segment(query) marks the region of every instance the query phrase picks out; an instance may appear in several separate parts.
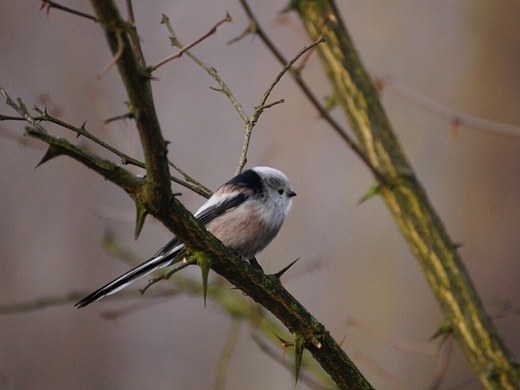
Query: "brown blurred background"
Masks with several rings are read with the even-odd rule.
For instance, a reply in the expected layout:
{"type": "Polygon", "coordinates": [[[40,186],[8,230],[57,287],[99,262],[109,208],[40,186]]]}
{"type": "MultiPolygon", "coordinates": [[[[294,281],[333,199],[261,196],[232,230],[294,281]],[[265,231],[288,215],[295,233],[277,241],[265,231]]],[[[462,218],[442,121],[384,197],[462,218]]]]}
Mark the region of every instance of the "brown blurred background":
{"type": "MultiPolygon", "coordinates": [[[[398,378],[408,388],[427,388],[433,379],[437,357],[396,348],[392,342],[426,343],[444,319],[418,266],[381,200],[376,198],[358,207],[357,203],[373,181],[367,169],[319,117],[287,76],[276,88],[271,101],[284,98],[285,103],[265,111],[254,131],[248,166],[269,165],[285,171],[299,196],[281,234],[259,258],[267,272],[276,271],[296,257],[302,258],[284,285],[339,339],[345,336],[344,348],[376,388],[403,388],[380,374],[370,361],[398,378]],[[348,326],[352,318],[375,329],[348,326]],[[379,340],[374,331],[386,333],[392,340],[379,340]]],[[[104,310],[125,307],[129,302],[112,298],[78,311],[70,304],[0,318],[0,389],[206,389],[214,386],[217,363],[232,323],[211,300],[205,310],[201,298],[182,297],[111,320],[99,317],[104,310]]],[[[90,292],[128,269],[128,265],[108,256],[99,244],[107,229],[115,234],[117,240],[144,259],[169,239],[169,232],[150,218],[138,242],[133,242],[134,212],[131,200],[120,190],[69,158],[58,158],[34,170],[45,150],[39,143],[11,140],[4,134],[23,134],[23,123],[2,122],[0,142],[0,304],[20,302],[77,291],[90,292]]],[[[510,124],[520,124],[520,3],[481,1],[392,2],[374,1],[337,1],[366,66],[376,75],[389,75],[416,92],[460,112],[510,124]]],[[[460,125],[455,134],[449,121],[417,107],[388,89],[383,92],[383,101],[405,150],[454,241],[464,244],[460,251],[484,303],[497,316],[505,304],[512,307],[495,321],[512,354],[520,354],[519,330],[520,244],[520,140],[460,125]]],[[[136,131],[131,121],[102,125],[104,119],[125,113],[125,93],[114,68],[99,81],[95,77],[111,58],[100,27],[91,22],[53,9],[48,19],[37,0],[4,0],[0,20],[0,85],[31,108],[34,103],[78,127],[87,119],[87,129],[130,155],[141,157],[136,131]]],[[[169,158],[213,190],[234,174],[242,143],[243,124],[226,97],[207,88],[217,84],[185,56],[156,70],[155,100],[165,137],[171,141],[169,158]]],[[[168,15],[181,42],[188,43],[204,33],[229,11],[234,20],[194,49],[194,53],[217,70],[249,114],[281,68],[255,36],[229,46],[225,42],[241,34],[248,22],[236,1],[134,1],[137,24],[148,63],[153,64],[173,52],[160,13],[168,15]]],[[[293,389],[293,375],[260,351],[244,326],[228,370],[227,389],[293,389]]],[[[254,12],[288,58],[309,42],[295,16],[277,17],[286,2],[276,1],[267,5],[252,1],[254,12]]],[[[456,346],[443,388],[482,388],[456,346]]],[[[310,61],[303,75],[321,97],[330,91],[316,57],[310,61]]],[[[194,211],[204,200],[175,185],[187,207],[194,211]]],[[[85,1],[63,1],[68,6],[92,13],[85,1]]],[[[99,152],[99,148],[80,138],[76,142],[99,152]]],[[[72,135],[49,125],[49,130],[73,139],[72,135]]],[[[14,114],[6,105],[0,105],[0,114],[14,114]]],[[[340,111],[333,114],[344,124],[340,111]]],[[[436,341],[427,347],[435,352],[436,341]]]]}

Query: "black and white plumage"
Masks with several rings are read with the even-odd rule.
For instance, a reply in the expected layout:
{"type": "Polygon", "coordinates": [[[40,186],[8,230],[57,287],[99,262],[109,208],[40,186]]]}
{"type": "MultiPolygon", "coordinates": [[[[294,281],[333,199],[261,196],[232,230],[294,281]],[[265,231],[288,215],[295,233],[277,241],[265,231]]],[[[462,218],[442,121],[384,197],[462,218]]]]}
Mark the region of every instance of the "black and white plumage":
{"type": "MultiPolygon", "coordinates": [[[[203,225],[224,244],[238,252],[253,265],[261,268],[256,261],[255,255],[267,247],[278,233],[291,206],[292,198],[296,194],[292,189],[287,176],[280,171],[269,167],[254,167],[236,176],[221,186],[194,215],[197,219],[203,225]]],[[[184,244],[174,235],[171,240],[151,258],[112,281],[81,300],[74,305],[80,308],[84,307],[124,288],[136,280],[149,274],[155,270],[175,264],[183,260],[185,256],[184,244]]]]}

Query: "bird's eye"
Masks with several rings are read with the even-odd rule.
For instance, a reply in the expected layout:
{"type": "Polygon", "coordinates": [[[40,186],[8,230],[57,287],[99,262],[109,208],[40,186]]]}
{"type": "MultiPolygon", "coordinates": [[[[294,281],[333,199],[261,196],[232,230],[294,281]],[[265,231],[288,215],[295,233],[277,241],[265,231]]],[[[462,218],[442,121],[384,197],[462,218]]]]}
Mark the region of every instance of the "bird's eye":
{"type": "Polygon", "coordinates": [[[283,195],[284,191],[283,189],[279,189],[278,192],[280,195],[283,195]]]}

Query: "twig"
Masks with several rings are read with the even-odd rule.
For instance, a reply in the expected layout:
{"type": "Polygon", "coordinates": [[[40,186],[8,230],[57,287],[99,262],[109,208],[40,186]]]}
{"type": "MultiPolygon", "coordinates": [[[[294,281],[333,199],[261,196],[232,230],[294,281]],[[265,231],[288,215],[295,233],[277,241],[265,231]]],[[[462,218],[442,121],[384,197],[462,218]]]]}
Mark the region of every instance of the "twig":
{"type": "Polygon", "coordinates": [[[157,277],[149,280],[147,285],[139,291],[142,295],[143,294],[154,284],[162,280],[167,280],[171,278],[171,276],[190,265],[196,263],[196,261],[192,259],[186,260],[186,259],[182,262],[183,263],[172,270],[157,277]]]}
{"type": "Polygon", "coordinates": [[[204,40],[211,35],[215,33],[217,28],[222,24],[226,22],[231,22],[232,20],[231,16],[227,13],[225,18],[217,23],[206,33],[191,43],[187,45],[178,52],[160,61],[155,65],[149,67],[148,71],[151,73],[161,66],[170,61],[181,56],[185,52],[196,45],[204,40]]]}
{"type": "Polygon", "coordinates": [[[438,354],[434,347],[432,345],[424,343],[415,343],[405,339],[398,339],[387,334],[382,330],[365,323],[353,317],[347,321],[347,325],[357,328],[372,338],[376,338],[390,344],[397,349],[405,351],[409,351],[420,354],[430,356],[437,356],[438,354]]]}
{"type": "Polygon", "coordinates": [[[131,43],[138,62],[144,67],[146,66],[144,56],[137,31],[135,23],[135,19],[133,9],[132,0],[125,0],[127,11],[128,21],[130,29],[129,30],[129,34],[131,43]]]}
{"type": "MultiPolygon", "coordinates": [[[[209,67],[198,58],[189,51],[185,51],[185,54],[208,73],[212,77],[216,80],[220,87],[220,89],[209,87],[216,91],[224,93],[228,98],[236,110],[243,121],[247,122],[249,119],[242,107],[235,97],[233,95],[228,87],[225,83],[220,77],[217,72],[213,67],[209,67]]],[[[176,37],[175,33],[169,22],[169,18],[163,14],[162,23],[165,24],[170,34],[171,44],[181,49],[186,48],[182,44],[176,37]]]]}
{"type": "Polygon", "coordinates": [[[145,169],[144,163],[143,163],[129,156],[101,140],[85,129],[86,122],[84,122],[80,128],[73,126],[54,117],[49,114],[46,109],[42,110],[36,106],[33,109],[41,115],[38,119],[42,121],[47,121],[55,124],[72,131],[76,133],[77,137],[82,136],[90,140],[116,155],[120,158],[123,165],[132,165],[145,169]]]}
{"type": "Polygon", "coordinates": [[[412,90],[390,77],[377,76],[376,80],[383,84],[384,87],[408,102],[414,105],[449,121],[456,126],[463,125],[488,133],[492,134],[516,139],[520,139],[520,126],[513,125],[486,120],[478,117],[462,113],[455,111],[444,105],[412,90]]]}
{"type": "Polygon", "coordinates": [[[50,10],[52,8],[58,9],[69,13],[89,19],[95,22],[98,22],[97,18],[91,15],[64,6],[49,0],[41,0],[42,2],[40,9],[41,10],[45,8],[46,9],[47,17],[49,16],[50,10]]]}
{"type": "Polygon", "coordinates": [[[445,378],[449,366],[449,362],[452,355],[453,345],[453,334],[449,332],[444,338],[441,345],[440,350],[439,357],[433,382],[431,384],[428,388],[428,390],[437,390],[440,388],[441,384],[445,378]]]}
{"type": "Polygon", "coordinates": [[[120,33],[117,34],[118,49],[116,53],[114,55],[111,61],[96,75],[96,79],[99,80],[114,66],[121,57],[123,53],[124,48],[124,44],[122,39],[120,33]]]}
{"type": "MultiPolygon", "coordinates": [[[[121,158],[121,162],[124,166],[130,164],[143,169],[147,169],[144,163],[127,155],[111,146],[93,135],[85,129],[85,122],[79,129],[48,114],[46,110],[43,111],[37,107],[34,109],[41,115],[34,117],[30,115],[24,104],[20,100],[18,105],[11,99],[5,91],[0,86],[0,93],[4,98],[7,104],[14,108],[22,117],[14,117],[1,115],[0,120],[21,120],[29,122],[34,128],[43,133],[47,133],[45,129],[38,123],[42,121],[48,121],[75,132],[79,136],[81,135],[85,137],[121,158]]],[[[210,196],[211,192],[201,185],[193,184],[170,175],[170,180],[206,198],[210,196]]]]}
{"type": "Polygon", "coordinates": [[[252,117],[246,124],[246,131],[239,161],[235,175],[241,173],[247,161],[247,155],[253,128],[264,110],[276,104],[284,102],[283,100],[275,102],[269,105],[265,105],[265,104],[273,89],[283,76],[302,55],[324,41],[324,38],[321,38],[300,50],[292,60],[287,63],[276,77],[261,99],[259,105],[256,107],[252,117]]]}
{"type": "Polygon", "coordinates": [[[213,192],[205,186],[196,180],[194,179],[183,170],[173,163],[172,161],[168,160],[169,165],[171,166],[181,174],[187,182],[194,184],[197,187],[204,192],[204,196],[205,198],[209,198],[212,194],[213,192]]]}
{"type": "MultiPolygon", "coordinates": [[[[297,84],[319,113],[322,118],[328,123],[344,141],[361,159],[380,183],[388,186],[388,181],[383,175],[371,162],[368,157],[352,138],[348,134],[346,130],[335,120],[323,106],[318,99],[313,93],[310,88],[296,71],[292,70],[290,72],[297,84]]],[[[276,47],[262,29],[258,21],[252,12],[248,4],[247,0],[239,0],[251,22],[255,26],[254,31],[278,60],[281,64],[286,64],[287,60],[276,47]]]]}
{"type": "Polygon", "coordinates": [[[105,124],[109,124],[116,121],[121,120],[123,120],[127,118],[130,119],[134,119],[135,117],[136,116],[132,113],[129,112],[127,113],[106,119],[102,122],[105,124]]]}
{"type": "Polygon", "coordinates": [[[363,353],[359,351],[355,353],[355,357],[358,363],[363,363],[375,372],[376,376],[377,375],[386,381],[387,381],[390,387],[397,388],[403,390],[410,390],[412,388],[402,382],[397,378],[393,375],[384,369],[375,361],[363,353]]]}
{"type": "Polygon", "coordinates": [[[219,390],[224,390],[227,373],[232,355],[237,343],[240,332],[242,321],[235,318],[231,324],[231,328],[228,335],[226,343],[219,358],[216,371],[216,376],[214,389],[219,390]]]}

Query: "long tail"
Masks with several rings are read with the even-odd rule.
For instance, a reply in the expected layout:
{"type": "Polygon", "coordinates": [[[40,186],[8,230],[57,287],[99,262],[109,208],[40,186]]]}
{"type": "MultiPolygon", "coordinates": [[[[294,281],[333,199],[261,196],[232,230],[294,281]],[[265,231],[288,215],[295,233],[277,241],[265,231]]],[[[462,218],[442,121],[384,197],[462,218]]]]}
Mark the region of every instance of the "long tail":
{"type": "Polygon", "coordinates": [[[151,273],[156,270],[173,264],[183,259],[181,255],[178,259],[177,256],[184,246],[180,245],[169,253],[155,256],[139,265],[102,287],[92,293],[75,304],[78,308],[82,308],[107,296],[116,293],[138,279],[151,273]]]}

